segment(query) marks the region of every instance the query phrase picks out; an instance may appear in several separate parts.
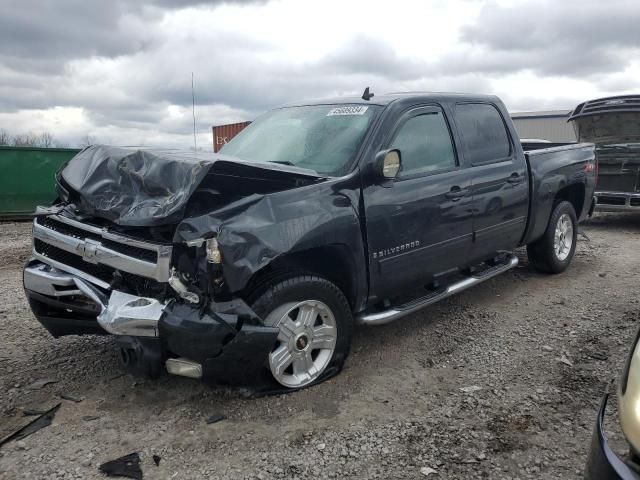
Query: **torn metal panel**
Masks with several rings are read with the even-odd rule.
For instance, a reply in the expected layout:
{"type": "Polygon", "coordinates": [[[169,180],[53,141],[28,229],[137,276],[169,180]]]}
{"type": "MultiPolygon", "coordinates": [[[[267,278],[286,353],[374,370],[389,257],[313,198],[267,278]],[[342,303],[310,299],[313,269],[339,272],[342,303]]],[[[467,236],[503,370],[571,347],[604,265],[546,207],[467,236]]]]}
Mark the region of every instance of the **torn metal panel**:
{"type": "Polygon", "coordinates": [[[129,335],[153,337],[157,336],[157,324],[166,305],[156,299],[131,295],[117,290],[113,290],[107,304],[97,318],[98,323],[107,331],[113,334],[120,335],[129,335]]]}
{"type": "Polygon", "coordinates": [[[143,473],[140,467],[140,458],[138,452],[135,452],[128,455],[104,463],[99,466],[99,470],[109,476],[114,476],[125,477],[139,480],[143,480],[143,473]]]}
{"type": "Polygon", "coordinates": [[[152,226],[176,223],[184,218],[192,195],[194,203],[211,204],[216,197],[227,197],[221,191],[230,186],[229,177],[243,177],[249,185],[245,188],[239,183],[232,185],[234,194],[244,196],[256,192],[277,191],[323,178],[311,170],[272,163],[245,162],[218,154],[160,150],[133,150],[101,145],[86,148],[70,160],[57,176],[59,193],[63,200],[75,203],[82,212],[109,220],[116,224],[126,226],[152,226]]]}
{"type": "Polygon", "coordinates": [[[366,258],[358,210],[358,193],[357,176],[339,180],[333,180],[292,190],[282,191],[263,195],[253,195],[203,215],[185,219],[178,226],[173,240],[177,243],[215,235],[222,254],[222,265],[226,282],[232,292],[241,291],[254,274],[281,256],[329,246],[344,246],[353,260],[354,280],[359,289],[366,289],[366,258]]]}
{"type": "Polygon", "coordinates": [[[62,404],[59,403],[55,406],[43,413],[37,418],[18,430],[8,435],[0,440],[0,447],[10,441],[16,440],[20,440],[38,431],[39,430],[48,426],[52,423],[56,413],[62,404]]]}
{"type": "Polygon", "coordinates": [[[263,368],[268,354],[275,343],[279,329],[272,327],[265,327],[257,316],[243,301],[235,300],[227,303],[212,304],[203,310],[182,304],[173,304],[168,306],[159,324],[160,338],[163,339],[165,349],[173,354],[189,359],[202,365],[202,376],[205,381],[240,384],[249,382],[258,375],[263,368]]]}

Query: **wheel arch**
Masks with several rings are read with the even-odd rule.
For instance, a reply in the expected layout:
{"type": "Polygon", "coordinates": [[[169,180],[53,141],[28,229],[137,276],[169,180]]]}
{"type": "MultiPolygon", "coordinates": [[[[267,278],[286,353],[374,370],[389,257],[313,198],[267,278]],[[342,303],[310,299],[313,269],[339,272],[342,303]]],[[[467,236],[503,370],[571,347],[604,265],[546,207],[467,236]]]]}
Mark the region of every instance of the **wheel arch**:
{"type": "Polygon", "coordinates": [[[253,275],[243,290],[241,296],[246,299],[256,298],[269,284],[303,274],[311,274],[324,278],[334,284],[343,292],[353,312],[361,301],[362,289],[356,273],[357,265],[356,261],[347,245],[343,244],[330,244],[288,253],[278,257],[253,275]]]}
{"type": "Polygon", "coordinates": [[[575,183],[562,187],[556,194],[554,200],[554,205],[562,201],[566,201],[572,204],[578,219],[580,218],[584,207],[585,193],[585,185],[582,183],[575,183]]]}

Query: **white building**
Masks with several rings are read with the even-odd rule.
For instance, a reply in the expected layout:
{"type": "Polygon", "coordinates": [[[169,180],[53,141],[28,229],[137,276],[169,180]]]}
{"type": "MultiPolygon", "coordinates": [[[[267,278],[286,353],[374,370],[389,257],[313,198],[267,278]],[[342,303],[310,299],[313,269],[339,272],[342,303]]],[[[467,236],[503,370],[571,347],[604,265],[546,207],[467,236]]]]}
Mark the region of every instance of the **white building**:
{"type": "Polygon", "coordinates": [[[552,142],[572,142],[576,141],[576,136],[572,124],[567,122],[567,120],[572,110],[553,110],[549,111],[519,112],[510,114],[514,122],[517,131],[521,139],[541,139],[548,140],[552,142]]]}

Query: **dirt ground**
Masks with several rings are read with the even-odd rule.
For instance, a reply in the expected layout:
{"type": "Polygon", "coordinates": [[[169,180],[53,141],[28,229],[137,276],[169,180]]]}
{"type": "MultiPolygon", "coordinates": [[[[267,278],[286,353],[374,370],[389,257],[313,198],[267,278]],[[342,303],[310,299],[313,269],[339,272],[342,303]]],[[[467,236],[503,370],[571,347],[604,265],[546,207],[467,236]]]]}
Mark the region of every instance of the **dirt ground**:
{"type": "MultiPolygon", "coordinates": [[[[572,267],[562,275],[548,276],[533,272],[521,251],[521,265],[508,273],[388,326],[356,328],[352,353],[342,374],[310,390],[251,400],[242,389],[208,387],[194,380],[166,376],[157,381],[140,381],[122,373],[111,338],[81,337],[54,339],[37,323],[27,306],[21,285],[21,264],[29,256],[30,228],[29,223],[0,223],[0,437],[33,419],[22,415],[25,409],[43,409],[62,402],[53,424],[18,442],[11,442],[0,448],[0,479],[102,479],[98,464],[132,452],[140,452],[145,479],[252,478],[461,478],[522,479],[581,478],[599,400],[620,371],[640,317],[638,288],[640,277],[640,216],[600,215],[582,226],[590,241],[581,238],[572,267]],[[211,426],[205,420],[215,413],[227,417],[211,426]],[[39,388],[32,383],[43,378],[57,381],[39,388]],[[79,403],[59,398],[61,394],[79,397],[79,403]],[[158,467],[151,456],[161,456],[158,467]]],[[[608,430],[617,448],[625,446],[616,427],[615,416],[608,415],[608,430]]]]}

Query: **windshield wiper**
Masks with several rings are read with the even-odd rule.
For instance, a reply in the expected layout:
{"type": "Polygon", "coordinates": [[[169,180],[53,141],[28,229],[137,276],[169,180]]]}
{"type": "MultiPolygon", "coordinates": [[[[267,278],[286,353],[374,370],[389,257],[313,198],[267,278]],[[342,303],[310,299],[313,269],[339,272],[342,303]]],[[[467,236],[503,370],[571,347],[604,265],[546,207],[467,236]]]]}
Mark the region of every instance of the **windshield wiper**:
{"type": "Polygon", "coordinates": [[[297,166],[294,163],[284,160],[286,161],[273,161],[270,163],[284,164],[282,165],[297,166]]]}

